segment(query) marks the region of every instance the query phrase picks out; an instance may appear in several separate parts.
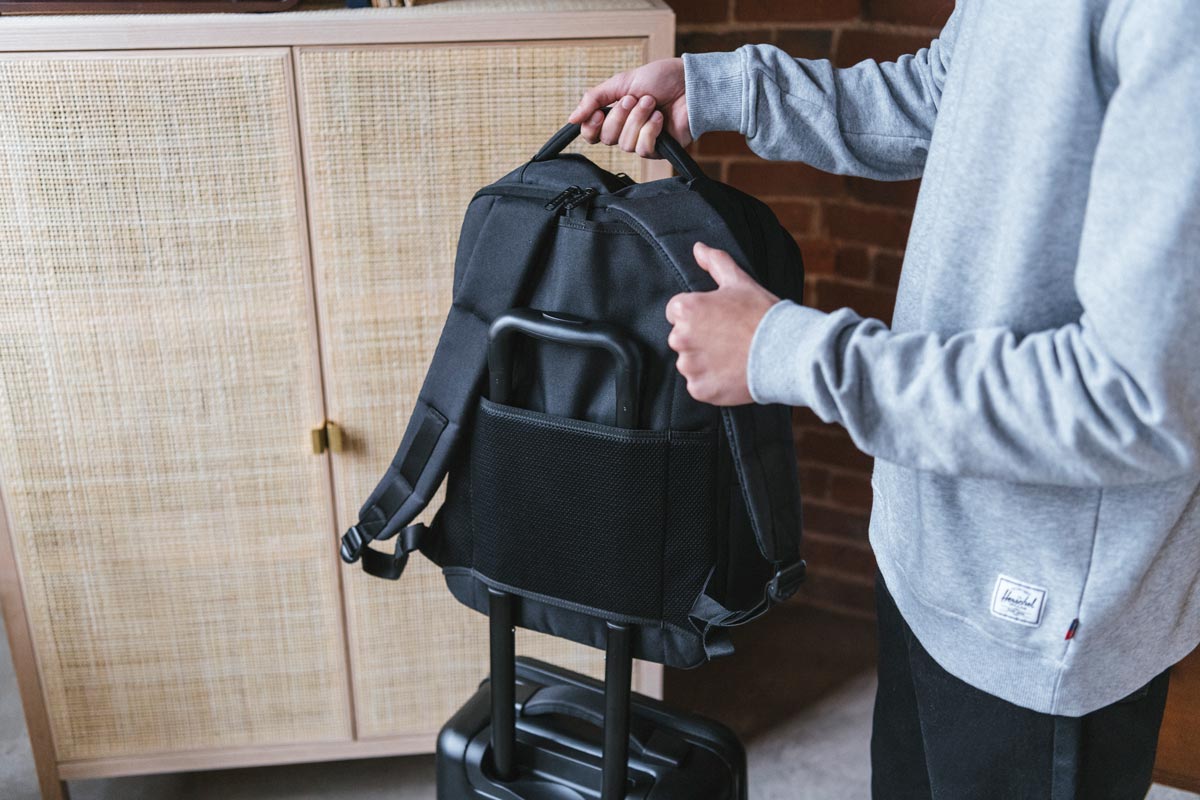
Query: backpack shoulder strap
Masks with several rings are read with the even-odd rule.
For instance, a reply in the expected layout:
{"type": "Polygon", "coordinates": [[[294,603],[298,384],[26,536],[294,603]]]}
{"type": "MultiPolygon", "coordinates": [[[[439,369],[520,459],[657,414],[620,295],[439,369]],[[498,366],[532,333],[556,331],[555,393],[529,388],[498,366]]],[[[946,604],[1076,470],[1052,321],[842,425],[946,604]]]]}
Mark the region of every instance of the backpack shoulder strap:
{"type": "Polygon", "coordinates": [[[483,380],[490,322],[517,303],[555,222],[555,214],[539,200],[501,194],[478,196],[469,207],[456,255],[454,299],[401,444],[380,482],[359,511],[359,521],[342,536],[341,557],[347,564],[362,560],[366,572],[393,580],[399,578],[410,552],[423,546],[427,528],[409,524],[429,503],[446,474],[455,447],[475,407],[483,380]],[[389,539],[404,530],[393,555],[368,547],[372,541],[389,539]]]}
{"type": "MultiPolygon", "coordinates": [[[[804,568],[799,556],[801,517],[798,476],[789,408],[779,405],[749,405],[721,409],[734,465],[762,557],[775,566],[775,574],[766,592],[771,601],[778,603],[795,592],[803,578],[804,568]]],[[[648,196],[609,205],[609,210],[620,215],[664,256],[689,291],[705,291],[717,288],[709,275],[696,264],[691,250],[697,240],[729,252],[752,276],[757,273],[727,221],[704,197],[723,187],[705,178],[699,178],[682,191],[673,192],[668,203],[660,196],[648,196]],[[703,193],[693,187],[707,180],[703,193]]]]}

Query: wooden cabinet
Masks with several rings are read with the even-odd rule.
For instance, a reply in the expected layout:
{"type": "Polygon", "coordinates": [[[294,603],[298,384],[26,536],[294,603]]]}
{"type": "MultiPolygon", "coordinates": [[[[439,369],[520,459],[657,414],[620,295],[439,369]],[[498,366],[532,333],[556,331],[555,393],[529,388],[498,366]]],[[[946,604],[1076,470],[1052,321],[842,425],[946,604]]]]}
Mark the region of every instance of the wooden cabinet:
{"type": "MultiPolygon", "coordinates": [[[[457,231],[471,193],[528,158],[559,125],[582,89],[614,72],[672,52],[672,15],[649,0],[574,2],[566,12],[532,0],[497,4],[448,2],[413,9],[299,12],[269,16],[0,19],[0,526],[0,593],[45,796],[57,796],[64,778],[429,751],[438,728],[487,672],[485,620],[454,602],[433,565],[415,558],[401,583],[381,582],[339,565],[335,543],[395,451],[448,307],[457,231]],[[313,455],[309,433],[330,419],[345,433],[341,452],[313,455]]],[[[603,669],[600,652],[529,633],[522,650],[593,674],[603,669]]],[[[646,178],[664,169],[599,147],[588,154],[607,166],[646,178]]],[[[660,670],[642,665],[638,688],[657,694],[660,670]]]]}
{"type": "Polygon", "coordinates": [[[141,752],[349,737],[350,730],[337,579],[328,551],[332,518],[326,463],[303,452],[304,432],[323,416],[292,100],[289,52],[273,48],[248,53],[44,56],[0,59],[1,216],[6,222],[0,240],[0,416],[0,465],[12,540],[58,758],[75,761],[141,752]]]}

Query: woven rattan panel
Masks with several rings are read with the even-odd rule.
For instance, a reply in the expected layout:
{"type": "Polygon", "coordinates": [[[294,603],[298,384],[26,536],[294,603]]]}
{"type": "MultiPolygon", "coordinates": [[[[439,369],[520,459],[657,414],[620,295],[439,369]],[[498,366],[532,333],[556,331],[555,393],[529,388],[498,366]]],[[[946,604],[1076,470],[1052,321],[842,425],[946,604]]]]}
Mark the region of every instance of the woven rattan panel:
{"type": "MultiPolygon", "coordinates": [[[[300,50],[301,101],[329,415],[346,429],[352,450],[334,458],[335,489],[340,525],[353,523],[357,511],[390,460],[401,437],[449,306],[455,246],[465,207],[473,192],[526,160],[558,128],[583,89],[615,71],[641,62],[643,41],[300,50]]],[[[458,605],[449,594],[437,569],[417,555],[399,584],[366,577],[356,567],[345,572],[359,736],[434,733],[486,674],[487,635],[485,618],[458,605]]],[[[522,631],[518,651],[596,674],[602,667],[602,653],[522,631]]],[[[599,146],[588,153],[613,170],[638,174],[634,158],[599,146]]]]}
{"type": "Polygon", "coordinates": [[[326,460],[311,455],[308,431],[322,414],[305,246],[288,52],[277,50],[235,54],[0,58],[0,470],[59,759],[71,759],[225,746],[347,738],[350,734],[344,649],[340,629],[326,460]]]}
{"type": "Polygon", "coordinates": [[[625,11],[648,11],[660,7],[652,0],[415,0],[412,6],[404,7],[403,0],[391,0],[393,5],[367,9],[346,9],[344,0],[306,0],[298,10],[288,12],[293,19],[297,14],[320,14],[331,20],[370,13],[382,15],[399,13],[406,19],[428,18],[489,13],[516,13],[535,12],[560,14],[566,12],[625,11]]]}
{"type": "Polygon", "coordinates": [[[439,0],[435,2],[427,0],[404,10],[409,17],[494,12],[512,13],[521,12],[617,11],[638,11],[651,9],[655,6],[648,0],[439,0]]]}

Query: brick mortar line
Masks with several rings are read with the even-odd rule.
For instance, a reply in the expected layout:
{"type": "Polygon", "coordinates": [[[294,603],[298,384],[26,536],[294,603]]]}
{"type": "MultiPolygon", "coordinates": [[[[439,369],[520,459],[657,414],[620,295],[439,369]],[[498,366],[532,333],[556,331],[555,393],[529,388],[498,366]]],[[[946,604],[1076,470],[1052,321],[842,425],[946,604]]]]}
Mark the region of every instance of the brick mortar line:
{"type": "MultiPolygon", "coordinates": [[[[816,467],[825,470],[830,473],[830,477],[854,477],[867,478],[868,475],[853,468],[798,458],[797,465],[801,468],[812,468],[816,467]]],[[[799,430],[807,430],[802,428],[799,430]]]]}
{"type": "MultiPolygon", "coordinates": [[[[914,210],[913,206],[875,203],[859,199],[850,194],[840,195],[782,194],[755,194],[756,198],[768,204],[773,201],[792,201],[803,200],[821,204],[835,203],[839,205],[857,209],[876,210],[911,216],[914,210]]],[[[897,248],[889,248],[885,245],[875,245],[883,249],[897,250],[897,248]]],[[[777,162],[781,163],[801,163],[799,162],[777,162]]]]}
{"type": "Polygon", "coordinates": [[[857,586],[872,586],[874,582],[873,575],[869,578],[860,574],[856,574],[833,568],[826,568],[821,571],[820,575],[822,579],[838,580],[840,582],[857,586]]]}
{"type": "Polygon", "coordinates": [[[865,506],[841,500],[828,493],[821,497],[815,497],[810,494],[805,493],[804,501],[823,510],[844,512],[862,515],[870,512],[870,500],[865,506]]]}
{"type": "Polygon", "coordinates": [[[888,291],[894,293],[895,289],[891,287],[880,284],[870,278],[854,278],[845,276],[835,273],[822,273],[811,276],[814,282],[835,283],[854,289],[864,288],[888,291]]]}
{"type": "Polygon", "coordinates": [[[872,552],[870,544],[859,539],[854,539],[814,529],[815,530],[805,530],[803,534],[804,540],[810,540],[814,538],[818,541],[830,544],[836,544],[854,549],[864,553],[868,553],[872,552]]]}
{"type": "MultiPolygon", "coordinates": [[[[816,498],[808,496],[805,502],[810,505],[827,511],[831,511],[848,513],[860,516],[864,516],[869,512],[869,508],[865,508],[858,505],[845,505],[840,501],[828,496],[820,498],[816,498]]],[[[831,531],[823,531],[834,536],[831,531]]]]}
{"type": "MultiPolygon", "coordinates": [[[[848,476],[852,477],[856,477],[861,480],[870,481],[870,477],[859,473],[849,473],[845,471],[839,476],[844,477],[848,476]]],[[[815,497],[811,494],[805,493],[804,498],[810,500],[820,500],[828,498],[828,493],[821,495],[821,497],[815,497]]],[[[815,469],[829,469],[826,464],[818,464],[815,469]]],[[[809,467],[805,469],[814,469],[814,467],[809,467]]]]}
{"type": "Polygon", "coordinates": [[[841,468],[834,467],[821,463],[814,466],[810,465],[802,468],[811,469],[821,469],[831,473],[830,478],[850,478],[869,481],[869,476],[863,473],[859,473],[841,468]]]}
{"type": "Polygon", "coordinates": [[[872,612],[865,611],[831,602],[809,597],[802,591],[796,595],[796,604],[824,611],[845,617],[863,621],[875,621],[876,615],[872,612]]]}

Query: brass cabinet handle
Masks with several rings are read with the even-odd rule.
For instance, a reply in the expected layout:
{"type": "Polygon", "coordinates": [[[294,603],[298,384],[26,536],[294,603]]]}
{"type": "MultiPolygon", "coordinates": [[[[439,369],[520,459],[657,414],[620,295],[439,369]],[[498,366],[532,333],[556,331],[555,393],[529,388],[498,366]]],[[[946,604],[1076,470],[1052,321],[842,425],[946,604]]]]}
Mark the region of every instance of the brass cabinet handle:
{"type": "Polygon", "coordinates": [[[326,421],[325,431],[329,449],[335,453],[339,453],[343,452],[345,445],[345,438],[343,430],[334,422],[326,421]]]}
{"type": "Polygon", "coordinates": [[[311,429],[311,439],[312,451],[314,455],[319,455],[324,453],[328,446],[328,438],[326,425],[311,429]]]}
{"type": "Polygon", "coordinates": [[[311,429],[311,442],[313,454],[318,455],[322,454],[328,450],[334,453],[340,453],[344,451],[346,438],[342,429],[335,422],[327,421],[322,426],[311,429]]]}

